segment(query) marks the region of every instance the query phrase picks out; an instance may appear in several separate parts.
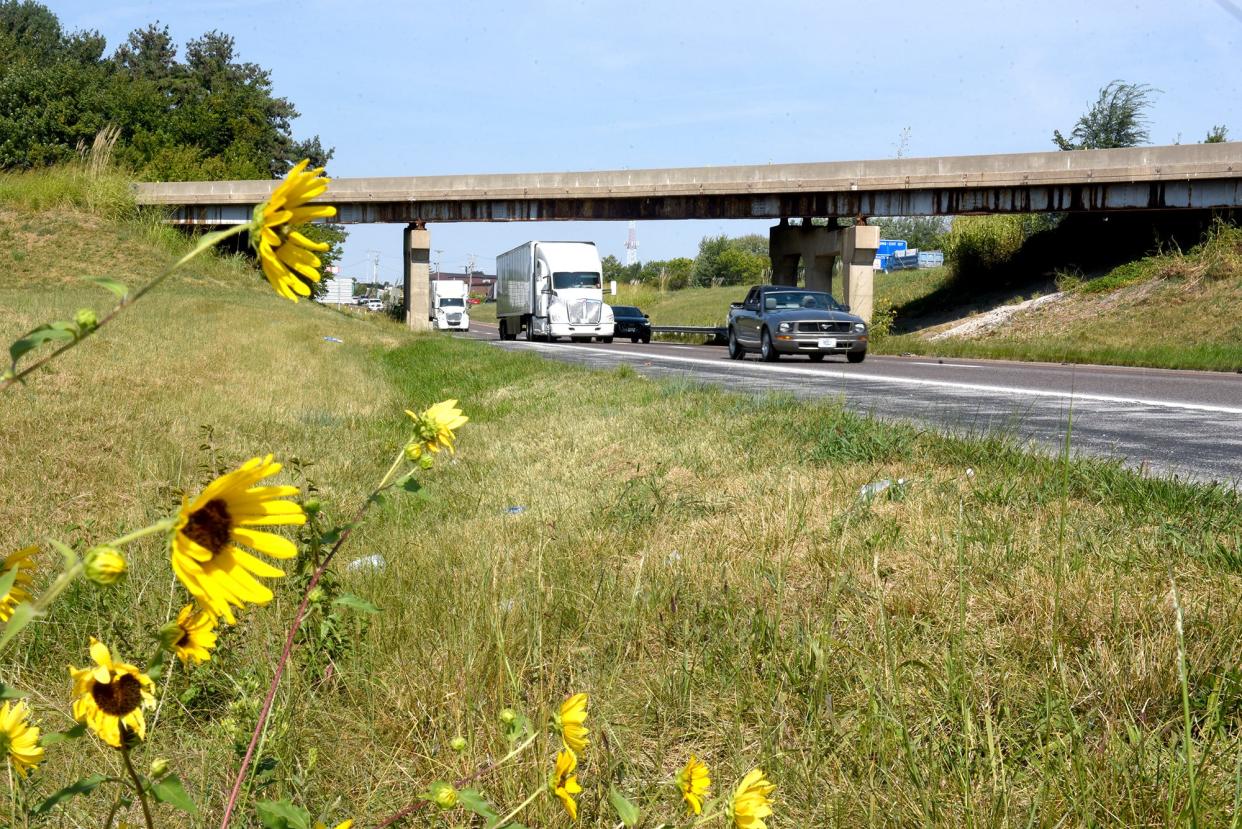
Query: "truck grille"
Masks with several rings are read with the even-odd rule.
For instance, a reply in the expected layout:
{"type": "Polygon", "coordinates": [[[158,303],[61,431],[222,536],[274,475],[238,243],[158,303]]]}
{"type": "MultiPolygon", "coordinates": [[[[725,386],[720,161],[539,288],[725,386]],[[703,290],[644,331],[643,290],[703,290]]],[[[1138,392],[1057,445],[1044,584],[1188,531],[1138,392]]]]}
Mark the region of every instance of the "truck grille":
{"type": "Polygon", "coordinates": [[[580,300],[568,304],[568,314],[570,324],[582,324],[593,325],[599,323],[601,316],[603,303],[598,300],[580,300]]]}
{"type": "Polygon", "coordinates": [[[831,333],[849,333],[852,328],[852,323],[845,321],[817,321],[813,322],[801,322],[797,323],[797,332],[828,334],[831,333]]]}
{"type": "Polygon", "coordinates": [[[447,321],[449,325],[456,325],[460,324],[462,316],[459,312],[458,314],[447,314],[447,321]]]}

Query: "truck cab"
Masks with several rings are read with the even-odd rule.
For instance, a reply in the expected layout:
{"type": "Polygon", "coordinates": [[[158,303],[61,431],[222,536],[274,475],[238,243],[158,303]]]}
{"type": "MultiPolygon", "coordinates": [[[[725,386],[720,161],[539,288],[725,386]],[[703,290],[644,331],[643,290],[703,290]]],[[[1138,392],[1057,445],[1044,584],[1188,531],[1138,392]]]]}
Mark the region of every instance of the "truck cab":
{"type": "Polygon", "coordinates": [[[432,282],[432,290],[431,317],[436,329],[469,331],[468,284],[461,280],[439,280],[432,282]]]}

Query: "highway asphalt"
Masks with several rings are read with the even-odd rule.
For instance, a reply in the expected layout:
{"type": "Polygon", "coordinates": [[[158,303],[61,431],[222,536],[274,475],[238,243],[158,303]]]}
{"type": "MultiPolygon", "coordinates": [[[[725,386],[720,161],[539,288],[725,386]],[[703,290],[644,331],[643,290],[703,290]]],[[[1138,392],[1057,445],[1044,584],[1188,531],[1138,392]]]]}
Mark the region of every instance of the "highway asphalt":
{"type": "Polygon", "coordinates": [[[905,420],[957,434],[1004,434],[1017,437],[1039,451],[1056,452],[1063,448],[1067,429],[1071,429],[1071,452],[1122,459],[1127,465],[1157,474],[1242,486],[1242,374],[944,358],[871,356],[856,366],[834,356],[815,364],[802,357],[786,357],[775,363],[765,363],[749,353],[743,361],[729,360],[724,347],[654,343],[530,343],[523,340],[500,342],[494,326],[475,323],[467,336],[488,341],[504,350],[529,350],[549,358],[605,369],[626,363],[648,377],[673,377],[723,385],[736,392],[782,391],[803,397],[840,398],[849,409],[879,418],[905,420]]]}

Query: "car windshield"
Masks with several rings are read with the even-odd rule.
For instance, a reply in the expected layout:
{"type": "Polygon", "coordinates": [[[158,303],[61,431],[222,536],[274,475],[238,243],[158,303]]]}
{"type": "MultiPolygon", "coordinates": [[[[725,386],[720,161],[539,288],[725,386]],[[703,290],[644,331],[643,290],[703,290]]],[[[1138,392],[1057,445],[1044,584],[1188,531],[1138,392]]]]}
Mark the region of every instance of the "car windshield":
{"type": "Polygon", "coordinates": [[[769,292],[765,294],[764,303],[766,310],[788,310],[797,309],[820,310],[845,310],[829,293],[810,291],[792,291],[769,292]]]}
{"type": "Polygon", "coordinates": [[[553,288],[557,290],[591,288],[597,289],[601,287],[601,277],[599,273],[591,272],[554,272],[553,277],[553,288]]]}
{"type": "Polygon", "coordinates": [[[441,307],[463,307],[464,303],[461,298],[448,297],[450,298],[442,298],[440,301],[441,307]]]}
{"type": "Polygon", "coordinates": [[[643,316],[642,312],[637,307],[629,306],[614,306],[613,310],[615,316],[628,316],[639,317],[643,316]]]}

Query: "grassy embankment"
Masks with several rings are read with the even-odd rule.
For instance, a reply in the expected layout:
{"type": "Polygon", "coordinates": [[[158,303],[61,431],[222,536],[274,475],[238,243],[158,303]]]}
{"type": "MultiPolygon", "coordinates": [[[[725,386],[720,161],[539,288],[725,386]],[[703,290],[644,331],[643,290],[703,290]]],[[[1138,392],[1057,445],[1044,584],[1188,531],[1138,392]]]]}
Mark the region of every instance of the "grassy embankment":
{"type": "MultiPolygon", "coordinates": [[[[1129,262],[1093,279],[1063,278],[1060,285],[1067,292],[1060,301],[1016,313],[1004,325],[986,333],[931,342],[924,339],[927,332],[891,337],[882,343],[882,350],[891,353],[909,352],[933,355],[1144,366],[1161,368],[1242,371],[1242,228],[1218,226],[1199,244],[1186,251],[1170,250],[1129,262]]],[[[929,310],[926,296],[906,303],[892,302],[899,315],[912,309],[929,310]]]]}
{"type": "MultiPolygon", "coordinates": [[[[774,827],[1184,825],[1190,806],[1189,752],[1199,826],[1236,824],[1240,769],[1242,504],[1236,492],[1142,479],[1113,465],[1034,458],[1001,441],[953,441],[852,416],[836,406],[644,380],[624,370],[606,376],[443,337],[411,337],[396,326],[275,299],[239,261],[217,258],[166,285],[25,389],[0,398],[0,547],[6,550],[49,535],[84,544],[161,518],[216,469],[264,452],[300,459],[332,516],[345,516],[375,481],[406,434],[402,409],[456,396],[471,416],[454,457],[424,476],[424,493],[387,503],[350,543],[341,562],[382,555],[382,570],[343,569],[341,586],[380,605],[380,616],[340,618],[330,666],[304,646],[286,678],[262,752],[261,797],[290,796],[330,822],[355,815],[364,826],[407,802],[428,780],[465,773],[474,761],[503,750],[494,720],[500,706],[536,707],[580,689],[592,694],[592,743],[580,772],[583,826],[612,827],[605,796],[610,781],[633,794],[669,777],[692,751],[711,764],[716,793],[757,762],[779,783],[774,827]],[[1185,738],[1171,575],[1184,605],[1190,735],[1185,738]],[[901,497],[859,501],[863,483],[907,478],[901,497]],[[461,756],[446,746],[459,733],[471,744],[461,756]]],[[[167,679],[140,762],[168,756],[213,821],[297,598],[290,578],[274,602],[225,632],[217,660],[167,679]]],[[[36,211],[9,200],[0,217],[6,240],[0,279],[0,339],[104,297],[73,285],[80,272],[133,278],[163,266],[179,243],[159,229],[70,210],[36,211]]],[[[27,690],[48,731],[69,726],[67,664],[83,665],[92,634],[137,660],[149,651],[152,631],[182,602],[158,543],[135,547],[129,582],[111,591],[78,584],[14,650],[3,680],[27,690]]],[[[121,772],[116,754],[91,741],[54,747],[36,780],[42,794],[88,771],[121,772]]],[[[547,777],[546,753],[484,782],[487,794],[511,806],[547,777]]],[[[71,824],[97,824],[112,795],[108,786],[70,804],[71,824]]],[[[528,826],[566,825],[547,796],[524,815],[528,826]]]]}

